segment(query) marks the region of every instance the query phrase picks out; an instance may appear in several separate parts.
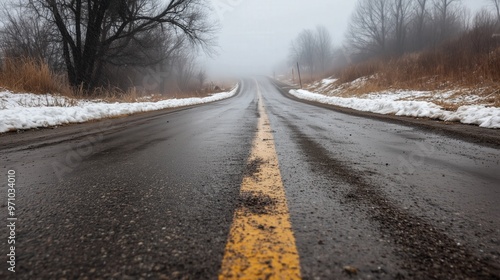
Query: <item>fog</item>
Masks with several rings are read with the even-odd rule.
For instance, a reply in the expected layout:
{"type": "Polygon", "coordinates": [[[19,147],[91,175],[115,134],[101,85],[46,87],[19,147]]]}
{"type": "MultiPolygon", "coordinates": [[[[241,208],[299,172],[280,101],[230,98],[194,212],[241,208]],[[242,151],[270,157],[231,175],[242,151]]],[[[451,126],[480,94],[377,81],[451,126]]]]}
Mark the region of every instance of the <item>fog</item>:
{"type": "MultiPolygon", "coordinates": [[[[217,54],[211,58],[207,57],[202,59],[206,64],[208,74],[213,77],[254,75],[259,74],[272,75],[275,67],[280,63],[286,61],[290,43],[302,30],[314,28],[318,25],[323,25],[330,30],[335,46],[341,46],[348,23],[357,1],[333,0],[315,0],[301,1],[279,0],[212,0],[214,20],[218,21],[220,26],[217,35],[217,54]]],[[[464,0],[465,5],[473,12],[488,6],[488,0],[464,0]]]]}

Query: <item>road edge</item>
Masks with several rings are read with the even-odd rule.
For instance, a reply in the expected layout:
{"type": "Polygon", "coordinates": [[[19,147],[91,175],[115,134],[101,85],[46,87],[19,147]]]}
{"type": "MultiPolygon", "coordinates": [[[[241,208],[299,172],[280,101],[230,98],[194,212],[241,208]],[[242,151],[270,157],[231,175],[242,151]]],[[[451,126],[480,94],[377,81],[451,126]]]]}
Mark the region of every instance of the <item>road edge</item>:
{"type": "Polygon", "coordinates": [[[127,115],[113,117],[100,119],[79,123],[72,123],[54,126],[43,127],[37,128],[0,133],[0,145],[2,152],[6,151],[32,149],[61,143],[67,141],[80,139],[92,135],[104,132],[113,131],[131,125],[147,121],[148,119],[155,118],[165,115],[191,109],[231,99],[240,95],[242,86],[241,80],[235,85],[238,87],[234,95],[228,98],[210,102],[191,105],[144,112],[140,112],[127,115]]]}
{"type": "Polygon", "coordinates": [[[270,81],[284,97],[299,102],[327,109],[348,115],[372,119],[401,125],[410,126],[428,132],[441,135],[479,145],[496,149],[500,149],[500,130],[484,128],[474,125],[469,125],[456,122],[448,122],[424,118],[419,118],[390,115],[386,115],[360,111],[333,105],[300,99],[290,94],[288,90],[296,89],[296,87],[268,77],[270,81]]]}

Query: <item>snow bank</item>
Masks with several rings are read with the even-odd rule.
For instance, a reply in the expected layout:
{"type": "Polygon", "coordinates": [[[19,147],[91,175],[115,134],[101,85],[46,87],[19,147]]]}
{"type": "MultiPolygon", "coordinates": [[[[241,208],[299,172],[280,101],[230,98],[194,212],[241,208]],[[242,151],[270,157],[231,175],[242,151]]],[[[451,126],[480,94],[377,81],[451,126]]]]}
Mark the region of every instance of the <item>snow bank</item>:
{"type": "Polygon", "coordinates": [[[30,129],[40,127],[46,127],[72,123],[80,123],[93,120],[130,114],[199,104],[217,101],[231,97],[236,93],[238,86],[229,92],[218,93],[208,97],[202,98],[196,98],[174,99],[152,102],[122,103],[111,103],[87,101],[71,101],[67,98],[48,95],[20,94],[8,92],[0,92],[0,133],[21,129],[30,129]]]}
{"type": "Polygon", "coordinates": [[[361,111],[383,114],[394,114],[398,116],[406,116],[424,118],[438,119],[446,121],[456,121],[467,124],[473,124],[488,128],[500,128],[500,108],[492,108],[478,105],[462,106],[455,112],[446,111],[441,107],[433,103],[424,101],[396,101],[389,98],[375,99],[347,98],[328,96],[311,92],[304,90],[291,90],[290,93],[298,98],[316,102],[344,107],[361,111]]]}

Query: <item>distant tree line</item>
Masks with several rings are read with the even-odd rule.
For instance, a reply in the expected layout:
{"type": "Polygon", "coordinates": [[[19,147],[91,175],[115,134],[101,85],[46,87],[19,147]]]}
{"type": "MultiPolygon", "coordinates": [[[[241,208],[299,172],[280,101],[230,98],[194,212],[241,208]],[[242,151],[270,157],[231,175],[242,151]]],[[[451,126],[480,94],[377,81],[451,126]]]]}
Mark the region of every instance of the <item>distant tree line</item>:
{"type": "Polygon", "coordinates": [[[291,44],[289,58],[289,65],[293,66],[298,62],[306,73],[313,75],[322,75],[330,73],[334,69],[339,69],[350,62],[354,63],[366,61],[372,59],[387,59],[401,57],[406,54],[436,49],[445,47],[458,54],[457,47],[465,51],[486,53],[493,50],[498,44],[499,38],[495,39],[493,34],[500,33],[500,0],[484,0],[485,8],[473,16],[461,0],[358,0],[354,11],[351,17],[345,39],[342,47],[334,48],[333,43],[326,27],[319,27],[315,30],[303,30],[291,44]],[[460,46],[453,47],[452,40],[458,40],[460,46]],[[466,39],[459,40],[462,36],[466,39]]]}
{"type": "Polygon", "coordinates": [[[95,87],[112,87],[127,88],[133,86],[142,86],[160,91],[173,87],[182,90],[188,90],[204,81],[205,77],[204,71],[197,66],[194,58],[195,50],[201,48],[206,51],[211,50],[213,32],[212,25],[208,20],[205,4],[200,0],[87,0],[19,0],[4,3],[0,36],[1,59],[31,58],[47,63],[54,71],[66,73],[69,84],[73,87],[80,87],[90,94],[95,87]]]}
{"type": "Polygon", "coordinates": [[[331,35],[327,28],[323,26],[318,26],[313,30],[307,29],[302,31],[290,45],[290,51],[288,61],[290,66],[296,67],[296,63],[299,63],[301,70],[311,78],[317,75],[322,75],[332,70],[333,64],[346,64],[342,61],[344,57],[342,49],[336,48],[334,47],[331,35]]]}
{"type": "Polygon", "coordinates": [[[396,56],[404,53],[418,51],[431,47],[435,47],[443,42],[464,32],[468,27],[469,22],[468,13],[461,0],[358,0],[355,11],[351,19],[347,35],[347,43],[355,59],[360,60],[376,56],[396,56]]]}
{"type": "Polygon", "coordinates": [[[473,16],[465,6],[462,0],[358,0],[355,10],[352,16],[346,38],[346,44],[354,61],[362,61],[373,57],[382,58],[398,57],[406,53],[416,52],[425,50],[434,49],[471,32],[481,33],[482,40],[490,39],[499,27],[500,19],[500,0],[483,0],[485,8],[473,16]]]}

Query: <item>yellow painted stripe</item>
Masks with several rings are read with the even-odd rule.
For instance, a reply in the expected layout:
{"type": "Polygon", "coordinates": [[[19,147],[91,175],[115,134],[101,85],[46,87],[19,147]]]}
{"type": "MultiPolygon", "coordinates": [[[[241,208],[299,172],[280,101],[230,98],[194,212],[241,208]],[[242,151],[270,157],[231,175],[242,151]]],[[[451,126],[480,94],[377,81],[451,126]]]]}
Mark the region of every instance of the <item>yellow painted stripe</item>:
{"type": "Polygon", "coordinates": [[[236,209],[226,248],[219,279],[301,279],[299,257],[291,225],[285,193],[279,169],[278,161],[268,116],[265,111],[259,86],[256,80],[260,115],[257,132],[248,164],[249,170],[243,180],[240,192],[241,205],[236,209]]]}

